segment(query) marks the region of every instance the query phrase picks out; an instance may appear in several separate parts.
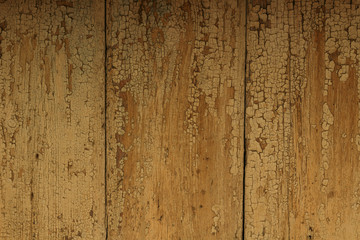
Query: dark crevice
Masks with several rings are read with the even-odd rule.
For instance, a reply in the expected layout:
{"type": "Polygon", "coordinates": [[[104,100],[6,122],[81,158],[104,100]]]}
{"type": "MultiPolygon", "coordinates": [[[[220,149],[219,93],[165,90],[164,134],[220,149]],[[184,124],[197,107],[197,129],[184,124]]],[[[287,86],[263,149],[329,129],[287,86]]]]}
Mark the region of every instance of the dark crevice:
{"type": "MultiPolygon", "coordinates": [[[[249,4],[248,0],[246,0],[245,3],[245,49],[244,47],[245,52],[244,67],[245,68],[244,75],[244,111],[243,120],[244,122],[243,127],[244,125],[243,132],[243,183],[243,192],[242,213],[242,240],[246,239],[245,238],[245,183],[246,179],[245,177],[246,171],[247,157],[247,153],[246,130],[246,118],[247,92],[247,77],[248,73],[247,56],[247,26],[248,4],[249,4]]],[[[250,73],[249,71],[249,75],[250,77],[250,73]]]]}
{"type": "Polygon", "coordinates": [[[105,147],[104,152],[105,156],[104,169],[104,178],[105,190],[104,188],[105,194],[104,198],[105,204],[104,208],[105,212],[105,240],[108,240],[108,222],[107,201],[107,68],[108,60],[107,62],[108,57],[107,50],[107,0],[104,0],[104,86],[104,138],[104,143],[105,147]]]}

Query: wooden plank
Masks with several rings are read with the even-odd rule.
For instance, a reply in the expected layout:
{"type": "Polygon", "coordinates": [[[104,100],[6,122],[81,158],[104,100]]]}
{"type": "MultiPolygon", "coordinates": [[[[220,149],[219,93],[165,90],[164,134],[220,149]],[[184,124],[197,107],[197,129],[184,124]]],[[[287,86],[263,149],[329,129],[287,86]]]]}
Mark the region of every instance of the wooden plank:
{"type": "Polygon", "coordinates": [[[288,67],[290,46],[289,39],[289,14],[287,1],[249,1],[247,20],[247,73],[246,128],[247,153],[245,175],[245,239],[289,239],[289,209],[288,200],[289,178],[290,174],[289,169],[291,152],[290,99],[290,85],[288,67]]]}
{"type": "Polygon", "coordinates": [[[224,1],[165,1],[131,1],[109,0],[107,7],[108,70],[107,77],[107,143],[107,206],[109,239],[241,239],[242,231],[243,134],[245,35],[245,1],[228,0],[224,1]]]}
{"type": "Polygon", "coordinates": [[[105,59],[104,24],[104,2],[99,0],[93,1],[40,1],[2,0],[0,4],[0,152],[1,159],[0,184],[0,239],[105,239],[105,200],[104,183],[105,179],[104,115],[104,63],[105,59]]]}
{"type": "Polygon", "coordinates": [[[246,135],[248,142],[248,154],[246,170],[245,211],[245,239],[359,239],[359,195],[360,179],[358,175],[359,170],[359,88],[359,42],[358,37],[360,17],[359,3],[354,1],[287,1],[283,0],[261,1],[249,1],[247,50],[248,50],[248,72],[246,122],[246,135]]]}

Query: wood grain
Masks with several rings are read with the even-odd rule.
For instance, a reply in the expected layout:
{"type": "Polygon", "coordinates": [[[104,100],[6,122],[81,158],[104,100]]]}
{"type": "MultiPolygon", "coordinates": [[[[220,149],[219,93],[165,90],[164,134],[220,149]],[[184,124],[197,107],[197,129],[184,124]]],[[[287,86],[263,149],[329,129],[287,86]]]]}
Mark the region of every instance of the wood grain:
{"type": "Polygon", "coordinates": [[[104,5],[104,1],[38,1],[2,0],[0,4],[0,152],[1,159],[0,184],[0,239],[105,239],[105,221],[104,178],[105,164],[104,127],[104,64],[105,58],[104,5]]]}
{"type": "Polygon", "coordinates": [[[248,8],[248,37],[247,41],[248,61],[248,72],[246,120],[246,136],[248,140],[245,195],[245,239],[359,239],[359,187],[360,180],[358,176],[359,168],[359,56],[359,3],[355,1],[278,1],[250,1],[248,8]]]}
{"type": "Polygon", "coordinates": [[[0,0],[0,239],[186,239],[327,239],[360,239],[360,182],[359,173],[360,147],[360,56],[360,2],[333,0],[251,0],[247,1],[225,0],[161,0],[155,1],[87,0],[0,0]]]}
{"type": "Polygon", "coordinates": [[[245,2],[232,0],[222,1],[213,0],[209,1],[131,1],[109,0],[107,6],[108,66],[107,105],[107,139],[108,143],[107,156],[107,206],[109,239],[241,239],[242,230],[243,148],[243,135],[245,56],[245,2]]]}

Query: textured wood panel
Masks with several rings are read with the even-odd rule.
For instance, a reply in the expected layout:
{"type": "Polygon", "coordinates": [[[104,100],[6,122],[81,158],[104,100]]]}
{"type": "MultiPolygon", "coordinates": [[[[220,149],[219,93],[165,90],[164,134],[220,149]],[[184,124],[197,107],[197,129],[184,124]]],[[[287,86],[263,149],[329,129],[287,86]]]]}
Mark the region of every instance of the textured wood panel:
{"type": "Polygon", "coordinates": [[[359,239],[360,180],[358,176],[360,143],[359,64],[360,3],[355,1],[323,1],[253,0],[248,2],[231,0],[145,1],[98,0],[94,1],[20,1],[0,0],[0,150],[1,154],[0,189],[0,239],[106,239],[147,239],[242,239],[242,225],[245,218],[245,239],[359,239]],[[243,216],[244,92],[246,87],[246,127],[245,216],[243,216]],[[245,87],[245,46],[247,51],[247,81],[245,87]],[[105,59],[105,37],[107,41],[107,55],[105,59]],[[105,80],[105,64],[107,64],[107,84],[105,80]],[[105,123],[105,100],[107,107],[105,123]]]}
{"type": "Polygon", "coordinates": [[[190,1],[131,1],[109,0],[107,7],[108,16],[107,27],[108,35],[107,136],[108,145],[107,170],[107,206],[109,233],[109,239],[241,239],[242,229],[243,149],[243,141],[245,33],[245,2],[232,0],[190,1]]]}
{"type": "Polygon", "coordinates": [[[104,46],[104,2],[99,0],[95,1],[80,0],[76,1],[41,1],[1,0],[0,5],[0,156],[1,161],[0,182],[0,239],[105,239],[104,160],[105,160],[104,131],[104,46]]]}
{"type": "Polygon", "coordinates": [[[360,16],[359,3],[355,1],[290,1],[279,0],[275,1],[249,1],[248,30],[247,48],[248,52],[248,72],[246,122],[246,136],[248,140],[248,154],[246,170],[245,211],[245,239],[359,239],[360,228],[358,223],[360,218],[359,199],[360,182],[359,175],[359,94],[359,30],[360,16]]]}

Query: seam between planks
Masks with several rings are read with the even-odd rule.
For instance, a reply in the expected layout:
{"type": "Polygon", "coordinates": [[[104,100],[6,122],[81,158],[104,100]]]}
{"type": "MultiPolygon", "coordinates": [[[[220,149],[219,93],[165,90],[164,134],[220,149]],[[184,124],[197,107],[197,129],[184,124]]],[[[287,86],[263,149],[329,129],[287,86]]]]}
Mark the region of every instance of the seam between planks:
{"type": "Polygon", "coordinates": [[[247,156],[246,129],[246,113],[247,101],[246,97],[247,89],[246,87],[247,85],[247,36],[248,10],[248,0],[246,0],[245,3],[245,42],[245,46],[244,51],[245,49],[244,70],[244,109],[243,122],[244,120],[243,129],[243,187],[242,185],[243,189],[242,215],[242,240],[245,240],[245,199],[246,187],[245,183],[246,179],[245,177],[246,171],[247,156]]]}
{"type": "Polygon", "coordinates": [[[107,147],[107,95],[107,68],[108,60],[107,62],[108,57],[107,50],[107,0],[104,0],[104,86],[104,130],[105,128],[104,137],[105,156],[104,159],[104,186],[105,184],[104,190],[104,194],[105,194],[104,198],[105,206],[104,205],[105,213],[105,240],[108,240],[108,222],[107,201],[107,152],[108,154],[107,147]]]}

